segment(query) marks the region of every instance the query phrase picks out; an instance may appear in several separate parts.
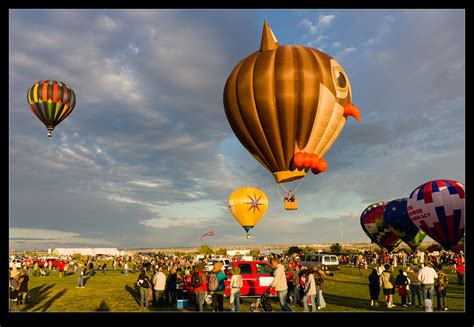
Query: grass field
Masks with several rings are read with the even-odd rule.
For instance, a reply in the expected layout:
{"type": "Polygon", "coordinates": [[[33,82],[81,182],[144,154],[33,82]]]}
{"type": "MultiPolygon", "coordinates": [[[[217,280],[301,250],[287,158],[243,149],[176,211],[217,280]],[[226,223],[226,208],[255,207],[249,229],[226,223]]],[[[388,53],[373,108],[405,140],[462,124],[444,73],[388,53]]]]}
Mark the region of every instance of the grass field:
{"type": "MultiPolygon", "coordinates": [[[[122,312],[140,312],[139,291],[134,287],[138,274],[123,275],[118,271],[108,271],[105,275],[101,272],[96,273],[93,277],[86,277],[84,289],[76,288],[77,276],[70,272],[66,277],[58,278],[58,272],[52,272],[48,277],[30,277],[29,292],[32,302],[25,306],[20,306],[20,311],[25,312],[90,312],[99,311],[122,312]]],[[[326,278],[326,287],[324,295],[327,306],[318,312],[351,312],[384,311],[422,311],[418,308],[403,308],[398,294],[394,295],[395,308],[389,309],[384,306],[383,294],[379,299],[382,306],[376,307],[371,307],[367,279],[370,269],[364,271],[364,277],[360,276],[357,268],[342,266],[340,272],[326,278]]],[[[450,312],[455,311],[465,311],[465,301],[464,286],[458,286],[456,276],[449,269],[445,269],[449,279],[449,284],[447,290],[447,304],[450,312]]],[[[150,307],[145,311],[194,311],[194,304],[184,309],[178,309],[170,306],[159,308],[150,307]]],[[[249,311],[249,305],[255,302],[255,298],[242,298],[241,311],[249,311]]],[[[280,311],[280,305],[275,297],[270,300],[274,311],[280,311]]],[[[224,298],[224,310],[230,312],[229,299],[224,298]]],[[[295,311],[303,311],[302,307],[292,305],[295,311]]],[[[212,311],[210,307],[205,304],[204,311],[212,311]]],[[[432,307],[436,308],[436,299],[434,299],[432,307]]]]}

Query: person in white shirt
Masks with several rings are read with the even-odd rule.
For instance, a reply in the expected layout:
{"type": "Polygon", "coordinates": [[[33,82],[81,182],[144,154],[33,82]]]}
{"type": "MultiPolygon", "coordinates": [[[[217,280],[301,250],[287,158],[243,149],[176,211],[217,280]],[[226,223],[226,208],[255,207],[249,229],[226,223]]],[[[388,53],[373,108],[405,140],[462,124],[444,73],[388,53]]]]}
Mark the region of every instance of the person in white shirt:
{"type": "Polygon", "coordinates": [[[418,278],[421,282],[424,302],[428,299],[433,300],[434,288],[434,282],[437,277],[438,279],[438,275],[437,272],[433,268],[430,262],[425,261],[425,264],[423,268],[419,270],[418,277],[418,278]]]}
{"type": "Polygon", "coordinates": [[[236,266],[231,269],[232,276],[229,287],[230,287],[230,299],[231,311],[240,312],[240,290],[243,285],[243,282],[241,274],[240,276],[241,269],[237,266],[236,266]]]}
{"type": "Polygon", "coordinates": [[[160,300],[163,296],[165,290],[166,284],[166,276],[163,272],[163,268],[161,265],[153,277],[152,282],[153,283],[154,295],[155,306],[158,307],[159,305],[160,300]]]}
{"type": "Polygon", "coordinates": [[[294,311],[289,305],[286,300],[288,289],[286,278],[285,269],[283,265],[279,261],[277,258],[272,258],[271,263],[272,267],[275,269],[274,274],[274,278],[270,286],[272,288],[278,293],[279,298],[281,307],[283,311],[292,312],[294,311]]]}

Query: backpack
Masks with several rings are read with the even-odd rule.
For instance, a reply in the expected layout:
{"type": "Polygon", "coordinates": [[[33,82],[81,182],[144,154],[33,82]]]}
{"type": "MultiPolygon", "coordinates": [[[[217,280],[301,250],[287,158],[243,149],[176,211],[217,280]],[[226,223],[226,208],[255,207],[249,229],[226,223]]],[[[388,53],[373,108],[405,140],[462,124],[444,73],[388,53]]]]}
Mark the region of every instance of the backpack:
{"type": "Polygon", "coordinates": [[[194,288],[200,287],[202,283],[201,282],[201,278],[200,280],[199,274],[198,272],[194,272],[191,277],[191,283],[194,288]]]}
{"type": "Polygon", "coordinates": [[[216,291],[218,289],[219,283],[217,278],[217,274],[215,273],[211,273],[209,278],[208,287],[209,291],[216,291]]]}

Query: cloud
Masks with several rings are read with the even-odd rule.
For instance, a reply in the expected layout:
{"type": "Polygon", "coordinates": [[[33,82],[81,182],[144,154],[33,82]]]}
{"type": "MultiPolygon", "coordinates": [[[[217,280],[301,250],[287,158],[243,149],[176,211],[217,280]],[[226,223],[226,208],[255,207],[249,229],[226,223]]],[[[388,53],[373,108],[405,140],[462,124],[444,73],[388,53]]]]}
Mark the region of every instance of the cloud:
{"type": "MultiPolygon", "coordinates": [[[[300,206],[297,219],[284,210],[272,175],[257,163],[234,136],[224,113],[222,91],[227,77],[238,62],[259,48],[261,25],[253,11],[140,10],[13,10],[10,17],[9,88],[9,216],[11,227],[75,231],[79,239],[91,231],[103,231],[103,238],[125,246],[167,245],[180,247],[193,241],[212,224],[222,242],[246,242],[244,231],[226,209],[227,196],[239,186],[254,185],[264,189],[273,205],[252,233],[255,242],[311,240],[315,227],[341,217],[354,220],[369,201],[401,195],[430,178],[449,175],[454,179],[464,179],[465,163],[465,99],[464,17],[461,11],[336,11],[329,13],[299,12],[296,19],[308,45],[332,49],[350,78],[354,102],[361,111],[361,123],[349,119],[339,137],[326,155],[329,170],[317,176],[308,173],[299,191],[300,206]],[[53,138],[46,138],[46,130],[26,106],[25,93],[29,86],[46,76],[69,83],[77,94],[77,105],[70,117],[57,126],[53,138]]],[[[272,20],[272,29],[287,28],[289,15],[283,14],[272,20]]],[[[361,231],[354,227],[352,236],[345,230],[346,239],[358,239],[361,231]]]]}
{"type": "Polygon", "coordinates": [[[24,248],[64,245],[89,245],[94,246],[109,245],[113,245],[113,242],[101,239],[84,238],[78,233],[57,230],[26,228],[14,228],[10,227],[9,232],[10,247],[18,249],[19,247],[24,248]]]}

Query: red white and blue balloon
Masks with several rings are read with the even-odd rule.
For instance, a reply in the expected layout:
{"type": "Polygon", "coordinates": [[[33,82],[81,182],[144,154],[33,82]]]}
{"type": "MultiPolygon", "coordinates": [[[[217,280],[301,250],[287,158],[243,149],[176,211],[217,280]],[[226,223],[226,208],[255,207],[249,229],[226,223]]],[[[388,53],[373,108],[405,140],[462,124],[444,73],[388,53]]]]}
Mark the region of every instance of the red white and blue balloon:
{"type": "Polygon", "coordinates": [[[445,248],[449,249],[456,246],[464,233],[465,184],[451,180],[440,179],[425,183],[418,187],[411,193],[407,203],[408,214],[413,223],[425,232],[429,236],[445,248]]]}

